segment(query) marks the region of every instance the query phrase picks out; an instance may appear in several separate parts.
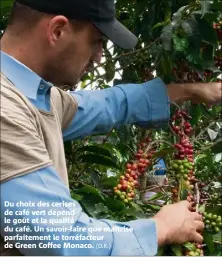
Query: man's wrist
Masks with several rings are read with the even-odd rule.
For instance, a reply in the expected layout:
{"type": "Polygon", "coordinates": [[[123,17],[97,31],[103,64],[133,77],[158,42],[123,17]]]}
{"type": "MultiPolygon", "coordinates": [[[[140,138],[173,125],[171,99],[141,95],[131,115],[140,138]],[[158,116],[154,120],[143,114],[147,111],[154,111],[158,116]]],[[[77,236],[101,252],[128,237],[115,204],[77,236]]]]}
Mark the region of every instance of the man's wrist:
{"type": "Polygon", "coordinates": [[[158,240],[158,247],[160,247],[169,243],[168,240],[169,242],[169,232],[167,227],[165,223],[159,218],[154,216],[153,218],[152,218],[155,223],[156,227],[156,232],[158,240]]]}
{"type": "Polygon", "coordinates": [[[170,100],[177,103],[181,103],[185,101],[192,100],[194,95],[193,92],[193,88],[192,84],[186,83],[188,84],[171,84],[167,85],[167,90],[170,100]]]}

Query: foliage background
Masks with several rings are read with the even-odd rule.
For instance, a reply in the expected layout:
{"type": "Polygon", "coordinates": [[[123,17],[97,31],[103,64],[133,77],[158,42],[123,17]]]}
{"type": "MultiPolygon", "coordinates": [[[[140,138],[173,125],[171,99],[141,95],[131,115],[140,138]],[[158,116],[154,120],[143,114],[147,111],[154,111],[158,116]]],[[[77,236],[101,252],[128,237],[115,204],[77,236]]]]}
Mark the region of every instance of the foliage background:
{"type": "MultiPolygon", "coordinates": [[[[217,81],[221,71],[222,60],[221,35],[222,2],[218,0],[208,1],[188,0],[134,0],[130,1],[122,0],[116,0],[117,18],[139,37],[139,43],[134,51],[124,51],[105,40],[104,45],[104,56],[103,61],[99,66],[95,66],[82,80],[78,88],[97,90],[103,89],[124,83],[141,83],[151,80],[156,77],[162,78],[165,83],[177,83],[217,81]],[[215,23],[220,27],[215,29],[215,23]]],[[[107,218],[122,221],[152,216],[161,208],[154,203],[144,204],[140,199],[140,192],[130,205],[126,205],[122,202],[114,198],[113,188],[118,182],[119,176],[124,173],[125,164],[134,156],[138,141],[149,134],[155,139],[164,141],[173,144],[174,136],[167,125],[161,129],[141,128],[134,125],[126,125],[109,132],[105,135],[90,136],[80,140],[65,143],[67,162],[69,172],[70,186],[72,197],[80,202],[85,212],[95,218],[107,218]]],[[[196,176],[209,184],[207,190],[211,195],[215,193],[221,194],[221,172],[222,168],[221,159],[222,148],[221,139],[221,105],[208,107],[202,104],[194,105],[188,102],[184,104],[192,117],[191,123],[194,129],[192,137],[196,150],[195,161],[198,172],[196,176]]],[[[220,234],[207,236],[206,240],[207,248],[206,255],[221,255],[220,234]]],[[[1,12],[0,29],[2,34],[7,24],[13,0],[1,0],[1,12]]],[[[165,151],[161,150],[169,145],[162,142],[159,147],[160,156],[164,158],[167,167],[172,156],[172,148],[165,151]]],[[[217,213],[221,212],[221,197],[215,202],[211,197],[206,206],[212,212],[217,213]]],[[[176,250],[172,251],[168,249],[158,255],[169,253],[180,256],[176,250]]],[[[170,198],[170,191],[165,191],[167,195],[159,194],[160,199],[170,198]]],[[[64,88],[64,90],[76,90],[76,88],[64,88]]],[[[172,106],[172,112],[176,109],[172,106]]]]}

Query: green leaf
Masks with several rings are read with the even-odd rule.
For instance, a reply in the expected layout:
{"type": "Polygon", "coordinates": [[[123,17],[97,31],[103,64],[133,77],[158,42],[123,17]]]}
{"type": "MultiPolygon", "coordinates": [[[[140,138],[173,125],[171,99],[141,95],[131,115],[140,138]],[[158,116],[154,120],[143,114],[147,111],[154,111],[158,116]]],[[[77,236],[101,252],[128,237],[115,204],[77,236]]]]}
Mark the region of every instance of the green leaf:
{"type": "Polygon", "coordinates": [[[145,205],[151,209],[155,210],[159,210],[162,208],[160,206],[156,205],[147,204],[145,205]]]}
{"type": "Polygon", "coordinates": [[[100,191],[95,188],[95,187],[90,186],[87,186],[83,187],[79,189],[78,188],[75,192],[79,193],[90,194],[95,195],[102,199],[103,201],[104,199],[104,198],[100,191]]]}
{"type": "Polygon", "coordinates": [[[217,68],[214,64],[214,61],[203,61],[202,65],[203,69],[206,69],[215,73],[218,72],[216,73],[221,73],[221,70],[217,68]]]}
{"type": "Polygon", "coordinates": [[[130,204],[130,207],[126,209],[125,210],[126,213],[130,215],[128,216],[133,216],[139,218],[147,218],[147,216],[144,212],[144,210],[140,207],[144,205],[138,201],[136,203],[132,201],[130,204]]]}
{"type": "Polygon", "coordinates": [[[213,214],[220,215],[221,215],[222,211],[222,205],[215,206],[211,207],[213,206],[211,205],[208,206],[207,204],[206,208],[206,212],[209,212],[213,214]]]}
{"type": "Polygon", "coordinates": [[[189,242],[187,242],[182,245],[191,251],[195,251],[196,249],[195,245],[189,242]]]}
{"type": "Polygon", "coordinates": [[[158,158],[166,156],[166,155],[174,153],[176,151],[175,148],[171,147],[168,147],[164,148],[157,152],[153,155],[153,158],[158,158]]]}
{"type": "Polygon", "coordinates": [[[215,249],[213,239],[211,235],[205,230],[204,229],[203,235],[204,239],[204,243],[207,244],[208,249],[210,253],[213,253],[215,249]]]}
{"type": "MultiPolygon", "coordinates": [[[[147,218],[147,217],[141,208],[134,208],[134,205],[133,208],[132,207],[130,208],[125,209],[125,211],[126,215],[130,217],[130,216],[133,217],[131,216],[138,218],[143,218],[141,219],[147,218]]],[[[136,203],[135,205],[138,206],[136,203]]],[[[132,202],[131,203],[132,205],[132,202]]]]}
{"type": "Polygon", "coordinates": [[[177,52],[185,52],[185,51],[188,47],[189,46],[189,42],[188,42],[187,38],[181,38],[174,34],[173,33],[172,39],[173,37],[174,47],[177,52]]]}
{"type": "Polygon", "coordinates": [[[220,143],[219,145],[219,143],[215,145],[211,148],[211,150],[214,154],[221,153],[222,153],[222,144],[220,143]]]}
{"type": "Polygon", "coordinates": [[[108,178],[107,178],[101,182],[101,185],[105,186],[114,187],[118,184],[119,179],[115,177],[110,177],[108,178]]]}
{"type": "Polygon", "coordinates": [[[9,19],[13,4],[13,1],[11,0],[0,0],[0,17],[1,15],[0,20],[0,37],[1,37],[5,30],[8,24],[9,19]]]}
{"type": "Polygon", "coordinates": [[[214,46],[218,45],[217,44],[217,36],[215,30],[214,31],[213,26],[208,23],[205,18],[201,19],[197,19],[198,24],[199,34],[202,36],[203,40],[209,43],[214,46]]]}
{"type": "Polygon", "coordinates": [[[111,61],[113,60],[108,60],[105,65],[105,76],[107,83],[111,81],[111,79],[112,81],[115,75],[115,66],[113,62],[111,61]]]}
{"type": "Polygon", "coordinates": [[[214,61],[214,47],[212,45],[208,45],[207,47],[203,49],[202,56],[202,57],[204,61],[208,61],[210,60],[214,61]]]}
{"type": "Polygon", "coordinates": [[[123,73],[122,77],[125,78],[126,78],[128,79],[123,82],[126,83],[130,81],[137,81],[138,78],[137,73],[137,69],[136,69],[131,66],[129,66],[123,69],[123,73]]]}
{"type": "Polygon", "coordinates": [[[92,212],[96,215],[103,213],[108,213],[109,211],[110,210],[106,207],[108,206],[106,206],[102,203],[99,203],[95,205],[95,210],[92,212]]]}
{"type": "Polygon", "coordinates": [[[66,154],[67,155],[71,156],[73,151],[72,150],[72,141],[66,141],[64,144],[64,146],[66,154]]]}
{"type": "Polygon", "coordinates": [[[212,254],[215,256],[222,256],[222,250],[220,249],[216,249],[214,253],[212,254]]]}
{"type": "Polygon", "coordinates": [[[113,211],[120,211],[124,209],[125,207],[124,203],[122,201],[109,197],[105,199],[105,205],[110,209],[113,211]]]}
{"type": "Polygon", "coordinates": [[[188,195],[188,189],[189,189],[187,184],[186,184],[185,180],[183,180],[181,192],[181,200],[186,200],[188,195]]]}
{"type": "Polygon", "coordinates": [[[213,240],[218,241],[220,241],[221,243],[222,239],[222,231],[218,232],[218,233],[213,235],[213,240]]]}
{"type": "Polygon", "coordinates": [[[199,104],[192,104],[190,108],[190,114],[192,117],[192,118],[191,122],[190,122],[192,126],[197,124],[198,120],[200,120],[200,118],[202,114],[201,109],[199,104]]]}
{"type": "Polygon", "coordinates": [[[112,155],[109,150],[106,149],[100,146],[96,145],[91,145],[87,146],[80,147],[75,151],[80,152],[91,152],[97,154],[106,156],[111,158],[112,156],[112,155]]]}
{"type": "Polygon", "coordinates": [[[161,246],[163,247],[159,247],[158,250],[156,257],[157,256],[163,256],[167,254],[164,254],[165,250],[166,250],[167,246],[161,246]]]}
{"type": "Polygon", "coordinates": [[[201,110],[204,116],[207,117],[207,116],[209,117],[213,116],[212,115],[207,108],[206,105],[202,104],[199,104],[201,110]]]}
{"type": "Polygon", "coordinates": [[[221,13],[222,7],[222,2],[220,1],[212,1],[210,7],[211,10],[216,11],[220,11],[221,13]]]}
{"type": "Polygon", "coordinates": [[[171,245],[171,249],[175,255],[176,256],[183,256],[182,251],[182,247],[179,245],[171,245]]]}
{"type": "Polygon", "coordinates": [[[87,170],[90,175],[91,178],[94,183],[94,185],[98,188],[100,188],[100,181],[97,171],[96,171],[91,168],[90,168],[87,170]]]}
{"type": "Polygon", "coordinates": [[[200,36],[196,35],[194,36],[192,36],[188,39],[190,39],[190,45],[188,49],[186,50],[187,54],[186,58],[189,63],[193,66],[198,66],[198,69],[201,70],[202,68],[202,64],[203,60],[201,58],[200,51],[199,49],[202,43],[201,38],[200,36]]]}
{"type": "Polygon", "coordinates": [[[162,41],[163,47],[166,51],[170,51],[171,50],[172,40],[172,25],[171,24],[167,25],[167,26],[163,28],[161,35],[161,39],[162,41]]]}
{"type": "Polygon", "coordinates": [[[71,195],[72,199],[76,200],[77,201],[78,201],[82,200],[82,196],[77,194],[72,191],[71,190],[71,195]]]}
{"type": "Polygon", "coordinates": [[[195,18],[192,17],[192,18],[187,19],[183,21],[182,20],[181,26],[188,37],[189,37],[196,34],[197,32],[197,23],[195,19],[195,18]]]}
{"type": "Polygon", "coordinates": [[[166,20],[162,22],[157,23],[153,28],[154,29],[159,27],[168,25],[170,22],[169,18],[168,20],[166,20]]]}
{"type": "Polygon", "coordinates": [[[7,11],[12,8],[13,4],[13,1],[11,0],[1,0],[0,3],[1,16],[3,13],[1,12],[6,11],[7,11]]]}
{"type": "Polygon", "coordinates": [[[160,68],[162,72],[165,76],[169,76],[171,74],[172,68],[172,60],[169,55],[166,54],[166,51],[165,54],[162,55],[160,61],[160,68]]]}
{"type": "Polygon", "coordinates": [[[85,212],[90,216],[94,218],[98,218],[96,217],[98,216],[94,215],[95,205],[100,202],[102,201],[98,201],[98,199],[93,198],[95,199],[89,198],[91,199],[84,199],[81,201],[81,205],[83,208],[84,212],[85,212]]]}
{"type": "Polygon", "coordinates": [[[184,11],[185,13],[186,11],[189,7],[188,5],[185,6],[181,6],[183,7],[179,8],[177,12],[173,14],[172,24],[174,28],[175,27],[176,28],[180,26],[184,11]]]}
{"type": "Polygon", "coordinates": [[[84,89],[87,85],[86,81],[87,83],[87,80],[85,80],[81,82],[81,89],[84,89]]]}
{"type": "Polygon", "coordinates": [[[210,1],[206,0],[202,0],[201,2],[200,0],[201,8],[201,14],[202,14],[201,18],[203,18],[204,17],[207,12],[208,14],[208,12],[210,8],[210,1]]]}
{"type": "Polygon", "coordinates": [[[200,162],[201,162],[203,161],[201,160],[206,158],[206,154],[200,154],[196,156],[195,159],[195,163],[200,162]]]}
{"type": "Polygon", "coordinates": [[[213,155],[212,155],[210,150],[209,149],[206,153],[206,155],[207,165],[209,169],[212,169],[214,161],[213,157],[214,159],[213,155]]]}
{"type": "Polygon", "coordinates": [[[157,192],[157,193],[149,198],[148,201],[152,201],[157,199],[161,199],[159,198],[163,197],[163,193],[161,192],[157,192]]]}
{"type": "Polygon", "coordinates": [[[89,77],[89,73],[86,73],[86,75],[85,73],[81,79],[82,82],[85,82],[87,80],[91,80],[92,78],[90,75],[89,77]]]}
{"type": "Polygon", "coordinates": [[[206,206],[207,205],[204,204],[200,205],[198,209],[199,213],[204,213],[205,211],[206,206]]]}
{"type": "Polygon", "coordinates": [[[108,167],[116,168],[119,169],[119,166],[111,159],[107,157],[102,155],[90,154],[85,154],[87,155],[83,155],[79,156],[79,157],[84,164],[84,162],[86,163],[97,164],[102,165],[108,167]]]}

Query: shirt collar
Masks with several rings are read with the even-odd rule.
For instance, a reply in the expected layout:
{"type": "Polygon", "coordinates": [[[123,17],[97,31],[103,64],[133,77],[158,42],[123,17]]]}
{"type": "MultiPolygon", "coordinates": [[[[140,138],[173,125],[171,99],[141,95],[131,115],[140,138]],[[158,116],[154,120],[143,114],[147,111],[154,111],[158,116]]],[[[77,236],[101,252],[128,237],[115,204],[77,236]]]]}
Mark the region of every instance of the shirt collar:
{"type": "Polygon", "coordinates": [[[26,66],[11,56],[10,56],[2,51],[1,52],[1,70],[4,75],[15,85],[15,87],[27,97],[35,100],[37,99],[37,95],[40,85],[43,84],[49,88],[53,85],[44,81],[41,77],[31,70],[26,66]]]}

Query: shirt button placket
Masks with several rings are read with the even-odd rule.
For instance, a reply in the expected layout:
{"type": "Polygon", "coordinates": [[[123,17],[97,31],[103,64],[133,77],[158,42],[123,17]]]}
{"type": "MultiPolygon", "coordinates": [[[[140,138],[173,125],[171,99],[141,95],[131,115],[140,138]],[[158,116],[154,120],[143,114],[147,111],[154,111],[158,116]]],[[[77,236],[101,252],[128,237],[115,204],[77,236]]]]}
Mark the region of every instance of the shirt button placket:
{"type": "Polygon", "coordinates": [[[40,83],[39,89],[42,91],[45,87],[45,85],[41,84],[40,83]]]}

